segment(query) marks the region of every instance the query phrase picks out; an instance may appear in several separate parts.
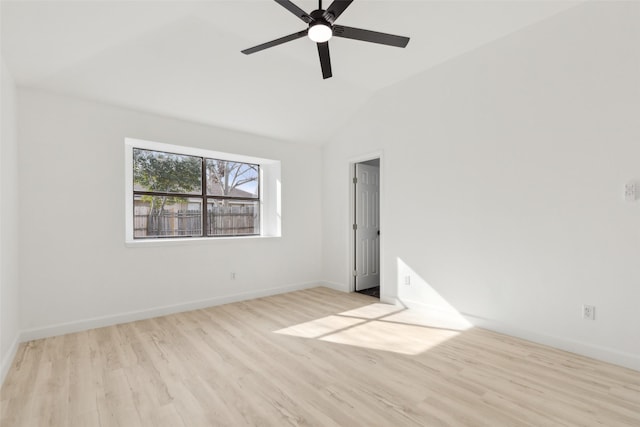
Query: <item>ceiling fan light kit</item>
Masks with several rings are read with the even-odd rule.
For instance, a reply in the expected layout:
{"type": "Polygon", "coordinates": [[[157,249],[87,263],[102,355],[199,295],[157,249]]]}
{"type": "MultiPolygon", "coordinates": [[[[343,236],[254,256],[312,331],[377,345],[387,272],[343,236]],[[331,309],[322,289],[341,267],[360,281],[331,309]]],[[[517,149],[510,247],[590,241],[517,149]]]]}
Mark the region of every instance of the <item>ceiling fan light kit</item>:
{"type": "Polygon", "coordinates": [[[404,48],[408,43],[410,39],[406,37],[338,25],[334,25],[335,21],[354,0],[334,0],[326,10],[322,9],[322,0],[319,0],[319,8],[308,14],[289,0],[274,0],[309,25],[307,29],[243,50],[242,53],[249,55],[281,44],[307,36],[317,44],[321,68],[324,79],[332,77],[331,63],[329,53],[328,42],[333,36],[404,48]]]}
{"type": "Polygon", "coordinates": [[[313,41],[317,43],[321,43],[326,42],[332,37],[333,31],[331,27],[325,23],[321,22],[312,23],[309,28],[308,33],[308,37],[313,41]]]}

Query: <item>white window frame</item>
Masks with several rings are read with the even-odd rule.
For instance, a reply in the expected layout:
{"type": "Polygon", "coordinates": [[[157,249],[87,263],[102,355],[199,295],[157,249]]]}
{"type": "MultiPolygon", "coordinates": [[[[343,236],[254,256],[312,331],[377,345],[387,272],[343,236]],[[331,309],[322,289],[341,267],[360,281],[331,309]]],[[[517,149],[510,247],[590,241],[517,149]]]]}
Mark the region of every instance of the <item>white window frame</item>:
{"type": "Polygon", "coordinates": [[[131,138],[125,138],[124,148],[125,182],[125,246],[161,246],[175,244],[184,244],[210,242],[225,240],[252,239],[270,237],[281,237],[281,162],[276,160],[182,146],[131,138]],[[134,239],[133,208],[133,152],[134,148],[159,151],[254,164],[260,165],[260,235],[254,236],[194,237],[159,239],[134,239]]]}

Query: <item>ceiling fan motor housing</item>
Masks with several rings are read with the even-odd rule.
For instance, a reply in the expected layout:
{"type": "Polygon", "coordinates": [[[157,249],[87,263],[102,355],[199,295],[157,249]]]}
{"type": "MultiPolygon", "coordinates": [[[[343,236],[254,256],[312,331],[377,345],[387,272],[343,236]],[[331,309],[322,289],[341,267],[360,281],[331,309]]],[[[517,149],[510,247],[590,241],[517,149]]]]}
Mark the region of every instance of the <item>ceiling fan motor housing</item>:
{"type": "Polygon", "coordinates": [[[332,20],[333,15],[323,10],[319,9],[313,11],[309,14],[313,20],[309,25],[311,26],[319,24],[327,26],[332,27],[333,18],[332,20]]]}
{"type": "Polygon", "coordinates": [[[325,18],[325,10],[315,10],[309,14],[312,20],[309,24],[309,36],[313,41],[320,42],[324,42],[331,38],[333,34],[333,26],[330,21],[325,18]]]}

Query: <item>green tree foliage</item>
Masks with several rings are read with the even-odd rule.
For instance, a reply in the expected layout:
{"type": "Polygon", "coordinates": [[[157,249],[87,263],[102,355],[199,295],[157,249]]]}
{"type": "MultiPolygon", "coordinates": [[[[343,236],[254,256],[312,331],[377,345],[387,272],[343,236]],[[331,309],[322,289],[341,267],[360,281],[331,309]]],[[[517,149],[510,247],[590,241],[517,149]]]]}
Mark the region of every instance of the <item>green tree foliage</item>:
{"type": "Polygon", "coordinates": [[[197,157],[145,150],[134,149],[134,184],[138,185],[148,191],[153,191],[169,193],[190,193],[195,191],[200,192],[201,186],[201,159],[197,157]]]}
{"type": "MultiPolygon", "coordinates": [[[[137,149],[133,150],[133,164],[134,186],[143,191],[148,191],[170,193],[201,193],[201,184],[202,163],[201,158],[191,156],[137,149]]],[[[164,212],[165,206],[186,201],[185,197],[163,195],[159,196],[150,196],[143,196],[143,201],[150,203],[150,211],[149,216],[160,218],[164,212]]],[[[149,221],[149,224],[161,224],[161,221],[149,221]]],[[[148,230],[154,234],[161,230],[148,230]]]]}

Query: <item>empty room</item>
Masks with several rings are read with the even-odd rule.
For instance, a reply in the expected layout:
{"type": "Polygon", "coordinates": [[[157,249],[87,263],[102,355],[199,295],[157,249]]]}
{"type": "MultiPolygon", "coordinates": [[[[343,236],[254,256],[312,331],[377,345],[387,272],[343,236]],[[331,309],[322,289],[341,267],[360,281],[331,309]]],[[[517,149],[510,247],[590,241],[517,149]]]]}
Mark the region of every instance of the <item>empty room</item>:
{"type": "Polygon", "coordinates": [[[203,1],[1,0],[0,281],[0,427],[222,426],[640,426],[640,78],[640,1],[468,0],[213,0],[203,1]]]}

